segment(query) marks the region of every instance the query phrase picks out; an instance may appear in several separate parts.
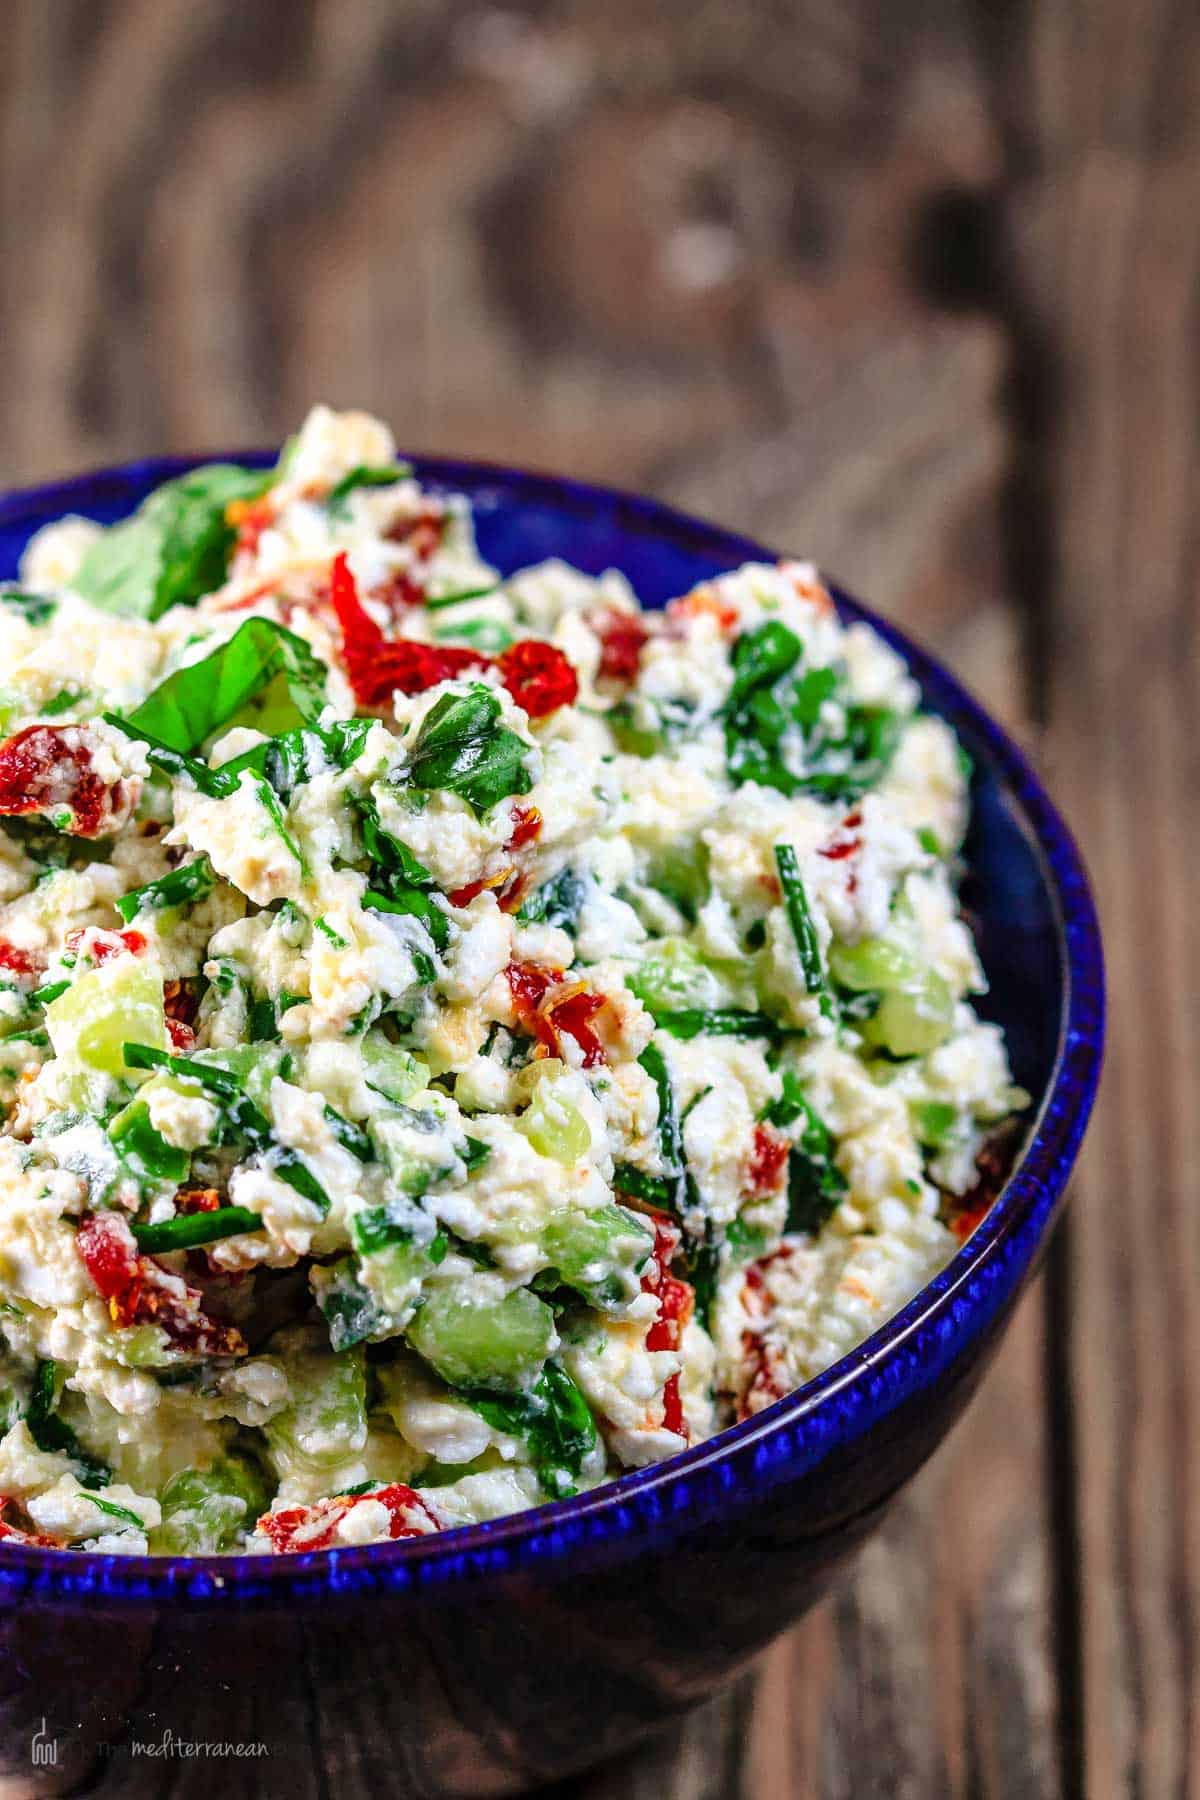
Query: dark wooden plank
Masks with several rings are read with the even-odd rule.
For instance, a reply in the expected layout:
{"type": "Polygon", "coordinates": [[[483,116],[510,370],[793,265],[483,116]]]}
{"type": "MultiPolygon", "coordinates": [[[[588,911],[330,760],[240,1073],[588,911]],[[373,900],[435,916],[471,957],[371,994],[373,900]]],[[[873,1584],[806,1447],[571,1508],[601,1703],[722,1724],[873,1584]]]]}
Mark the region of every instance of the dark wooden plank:
{"type": "Polygon", "coordinates": [[[1023,296],[1056,383],[1038,435],[1046,490],[1056,514],[1058,552],[1045,623],[1056,644],[1047,751],[1051,774],[1090,859],[1104,921],[1112,998],[1110,1048],[1101,1101],[1084,1155],[1062,1284],[1073,1399],[1070,1417],[1079,1548],[1078,1733],[1085,1754],[1075,1791],[1098,1795],[1192,1793],[1197,1763],[1196,1619],[1200,1593],[1195,1485],[1200,1448],[1200,1265],[1196,1200],[1200,1165],[1195,1098],[1198,974],[1194,921],[1200,890],[1195,772],[1197,565],[1195,474],[1198,447],[1196,297],[1200,265],[1200,22],[1193,7],[1144,1],[1079,11],[1052,2],[1032,10],[1009,77],[1013,140],[1021,145],[1028,180],[1013,206],[1023,296]]]}
{"type": "MultiPolygon", "coordinates": [[[[411,444],[542,464],[649,489],[818,558],[945,652],[1004,717],[1021,727],[1029,717],[1025,624],[999,543],[1013,438],[1002,400],[1015,349],[972,224],[1003,167],[994,98],[962,0],[700,9],[689,0],[593,0],[532,13],[335,0],[245,7],[232,0],[13,0],[0,117],[0,395],[4,478],[23,479],[147,450],[279,439],[313,398],[372,406],[411,444]]],[[[839,1594],[771,1651],[753,1675],[652,1745],[572,1791],[673,1796],[1052,1795],[1057,1791],[1041,1307],[1031,1301],[965,1424],[897,1509],[839,1594]]],[[[313,1791],[360,1792],[353,1754],[323,1745],[313,1791]]],[[[167,1792],[189,1793],[202,1777],[182,1766],[166,1772],[167,1792]]],[[[124,1763],[100,1791],[131,1791],[124,1763]]]]}

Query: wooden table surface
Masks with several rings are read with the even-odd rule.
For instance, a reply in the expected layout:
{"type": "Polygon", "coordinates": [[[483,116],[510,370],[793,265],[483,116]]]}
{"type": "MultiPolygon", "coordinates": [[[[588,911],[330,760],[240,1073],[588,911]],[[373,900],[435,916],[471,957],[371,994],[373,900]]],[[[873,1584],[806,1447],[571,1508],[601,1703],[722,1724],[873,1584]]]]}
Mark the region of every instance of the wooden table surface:
{"type": "MultiPolygon", "coordinates": [[[[1200,14],[1192,0],[845,0],[841,1],[599,0],[504,9],[435,0],[8,0],[0,78],[0,476],[7,485],[133,453],[278,440],[316,397],[382,412],[405,444],[543,465],[654,492],[819,560],[942,652],[1036,753],[1087,850],[1104,914],[1114,1003],[1109,1069],[1065,1226],[973,1410],[830,1600],[773,1647],[735,1689],[624,1765],[573,1786],[584,1799],[1183,1795],[1200,1760],[1196,1665],[1200,1568],[1200,1327],[1197,1064],[1196,683],[1200,14]]],[[[154,1793],[208,1793],[204,1770],[155,1770],[154,1793]]],[[[363,1793],[353,1769],[313,1770],[312,1795],[363,1793]]]]}

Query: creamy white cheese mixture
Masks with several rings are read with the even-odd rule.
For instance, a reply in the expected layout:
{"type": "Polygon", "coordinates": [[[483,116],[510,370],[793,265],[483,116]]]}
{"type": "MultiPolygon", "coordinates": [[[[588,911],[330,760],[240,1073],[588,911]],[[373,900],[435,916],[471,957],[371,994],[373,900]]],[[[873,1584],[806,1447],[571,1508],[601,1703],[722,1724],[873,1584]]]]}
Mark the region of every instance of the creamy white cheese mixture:
{"type": "Polygon", "coordinates": [[[6,1118],[0,1142],[0,1536],[105,1551],[292,1551],[422,1534],[565,1496],[672,1453],[765,1406],[841,1356],[926,1283],[979,1211],[978,1161],[997,1125],[1020,1106],[999,1032],[971,1010],[984,981],[954,890],[967,804],[964,762],[949,728],[924,714],[903,663],[867,626],[842,624],[809,565],[748,565],[645,615],[625,579],[548,563],[503,580],[477,557],[467,503],[421,491],[376,420],[317,408],[271,474],[213,465],[166,485],[116,528],[64,519],[32,540],[18,584],[0,592],[0,1074],[6,1118]]]}

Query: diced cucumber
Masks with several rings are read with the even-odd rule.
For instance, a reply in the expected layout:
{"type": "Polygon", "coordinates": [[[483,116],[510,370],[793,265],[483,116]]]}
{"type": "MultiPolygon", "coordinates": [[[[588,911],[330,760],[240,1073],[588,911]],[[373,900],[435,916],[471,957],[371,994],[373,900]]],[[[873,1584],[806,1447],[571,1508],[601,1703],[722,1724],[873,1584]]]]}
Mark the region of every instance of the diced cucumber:
{"type": "Polygon", "coordinates": [[[380,1029],[370,1028],[362,1038],[361,1049],[365,1074],[368,1085],[396,1104],[402,1104],[427,1087],[430,1077],[429,1069],[408,1051],[391,1043],[380,1029]]]}
{"type": "Polygon", "coordinates": [[[150,1535],[151,1552],[162,1554],[200,1555],[226,1551],[235,1546],[241,1534],[252,1529],[257,1518],[269,1506],[270,1490],[260,1473],[248,1460],[231,1458],[219,1460],[206,1470],[184,1469],[170,1479],[159,1494],[163,1521],[150,1535]]]}
{"type": "Polygon", "coordinates": [[[168,1042],[164,1013],[161,977],[145,962],[130,954],[80,974],[64,993],[46,1007],[45,1023],[57,1056],[67,1064],[118,1077],[128,1073],[122,1047],[127,1042],[165,1050],[168,1042]]]}
{"type": "Polygon", "coordinates": [[[925,1054],[935,1049],[946,1040],[953,1028],[955,1001],[949,986],[939,974],[929,968],[915,982],[903,989],[884,992],[876,1013],[859,1026],[864,1043],[879,1048],[896,1057],[907,1057],[925,1054]]]}
{"type": "Polygon", "coordinates": [[[653,1234],[636,1213],[614,1203],[589,1212],[565,1209],[552,1215],[541,1234],[541,1246],[563,1283],[602,1310],[626,1304],[637,1295],[640,1285],[640,1273],[653,1247],[653,1234]]]}
{"type": "Polygon", "coordinates": [[[224,1070],[236,1076],[248,1098],[262,1111],[270,1114],[270,1090],[273,1079],[279,1073],[286,1053],[278,1043],[259,1042],[218,1050],[199,1050],[190,1057],[195,1063],[224,1070]]]}
{"type": "Polygon", "coordinates": [[[830,975],[837,984],[854,992],[888,992],[907,987],[920,973],[920,965],[909,950],[889,937],[882,936],[851,944],[835,943],[829,951],[828,960],[830,975]]]}
{"type": "Polygon", "coordinates": [[[667,938],[655,945],[653,954],[627,977],[627,984],[653,1013],[693,1009],[711,1009],[729,1005],[733,996],[731,986],[714,967],[707,962],[688,940],[681,938],[667,938]]]}
{"type": "Polygon", "coordinates": [[[358,1279],[355,1260],[346,1255],[330,1265],[313,1269],[311,1279],[317,1302],[328,1324],[331,1348],[339,1353],[378,1334],[383,1335],[390,1323],[371,1294],[358,1279]]]}
{"type": "Polygon", "coordinates": [[[556,1091],[553,1082],[542,1080],[536,1087],[530,1104],[516,1123],[535,1150],[567,1167],[574,1167],[587,1155],[592,1143],[591,1131],[585,1118],[572,1103],[556,1091]]]}
{"type": "Polygon", "coordinates": [[[494,1280],[482,1275],[436,1289],[428,1295],[408,1327],[409,1342],[451,1386],[510,1392],[526,1387],[536,1379],[556,1342],[553,1311],[526,1287],[498,1295],[494,1280]]]}
{"type": "Polygon", "coordinates": [[[335,1355],[321,1341],[321,1333],[299,1328],[277,1334],[270,1348],[282,1358],[292,1397],[292,1404],[267,1422],[264,1429],[272,1458],[281,1475],[292,1465],[313,1471],[334,1467],[365,1447],[367,1434],[365,1361],[361,1344],[335,1355]]]}
{"type": "Polygon", "coordinates": [[[958,1120],[958,1111],[952,1104],[939,1101],[910,1101],[908,1110],[915,1136],[922,1145],[935,1149],[944,1148],[958,1120]]]}

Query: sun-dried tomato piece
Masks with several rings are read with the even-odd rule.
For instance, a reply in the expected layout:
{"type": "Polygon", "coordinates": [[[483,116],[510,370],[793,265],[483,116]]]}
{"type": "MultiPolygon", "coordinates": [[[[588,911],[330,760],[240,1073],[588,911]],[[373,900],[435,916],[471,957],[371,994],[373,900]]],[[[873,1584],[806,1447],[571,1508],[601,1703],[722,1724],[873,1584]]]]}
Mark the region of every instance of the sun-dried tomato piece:
{"type": "Polygon", "coordinates": [[[948,1198],[948,1224],[960,1242],[965,1242],[987,1215],[1003,1186],[1011,1163],[1012,1135],[1002,1133],[984,1145],[976,1160],[977,1180],[965,1194],[948,1198]]]}
{"type": "Polygon", "coordinates": [[[132,928],[118,932],[89,927],[79,927],[68,932],[65,942],[67,948],[77,954],[84,952],[97,967],[122,954],[139,954],[147,948],[147,941],[143,933],[132,928]]]}
{"type": "Polygon", "coordinates": [[[671,601],[665,610],[668,627],[675,634],[686,628],[687,623],[693,619],[706,615],[714,618],[723,635],[730,634],[738,624],[740,616],[736,607],[721,599],[715,588],[704,582],[686,595],[671,601]]]}
{"type": "MultiPolygon", "coordinates": [[[[66,1541],[51,1534],[29,1531],[13,1524],[6,1519],[0,1518],[0,1539],[34,1546],[50,1548],[66,1548],[66,1541]]],[[[0,1496],[0,1515],[11,1509],[16,1509],[16,1502],[9,1496],[0,1496]]]]}
{"type": "Polygon", "coordinates": [[[563,985],[563,971],[542,969],[531,963],[509,963],[506,974],[518,1022],[528,1034],[538,1039],[541,1054],[561,1055],[561,1036],[570,1036],[581,1048],[585,1067],[593,1067],[605,1060],[604,1046],[589,1022],[606,1004],[605,997],[588,991],[581,983],[563,985]]]}
{"type": "Polygon", "coordinates": [[[500,889],[508,879],[512,871],[506,868],[501,870],[490,876],[482,877],[448,893],[447,897],[451,905],[458,907],[465,907],[483,891],[500,889]]]}
{"type": "Polygon", "coordinates": [[[790,1151],[790,1143],[787,1137],[771,1129],[768,1125],[760,1123],[755,1128],[747,1174],[747,1191],[754,1196],[763,1196],[776,1192],[780,1186],[790,1151]]]}
{"type": "Polygon", "coordinates": [[[394,1483],[366,1494],[335,1496],[319,1500],[311,1505],[290,1507],[259,1517],[256,1530],[270,1541],[273,1554],[298,1554],[333,1547],[342,1521],[357,1507],[369,1502],[382,1504],[389,1515],[389,1538],[393,1541],[425,1535],[440,1528],[417,1492],[402,1484],[394,1483]]]}
{"type": "Polygon", "coordinates": [[[333,559],[330,576],[330,599],[342,633],[344,658],[348,667],[354,662],[373,653],[384,640],[383,632],[362,606],[347,554],[342,552],[333,559]]]}
{"type": "Polygon", "coordinates": [[[168,1033],[174,1050],[185,1052],[195,1045],[194,1021],[198,1010],[200,996],[196,982],[191,978],[167,981],[164,985],[164,1008],[168,1033]]]}
{"type": "Polygon", "coordinates": [[[393,619],[408,609],[424,606],[426,599],[425,591],[411,575],[405,572],[394,572],[377,592],[377,597],[386,604],[393,619]]]}
{"type": "Polygon", "coordinates": [[[519,1022],[531,1029],[531,1021],[547,991],[562,980],[562,971],[544,969],[532,963],[509,963],[505,972],[519,1022]]]}
{"type": "MultiPolygon", "coordinates": [[[[98,1292],[111,1303],[124,1297],[133,1303],[134,1292],[141,1279],[141,1258],[128,1225],[114,1212],[87,1216],[81,1223],[76,1236],[76,1248],[98,1292]]],[[[115,1323],[133,1321],[120,1319],[114,1314],[115,1323]]]]}
{"type": "Polygon", "coordinates": [[[75,726],[29,725],[0,745],[0,815],[19,816],[42,813],[69,815],[68,831],[73,835],[92,838],[98,836],[113,823],[124,802],[123,784],[119,781],[110,787],[94,772],[92,752],[83,729],[75,726]]]}
{"type": "Polygon", "coordinates": [[[742,1351],[743,1363],[749,1374],[738,1403],[738,1419],[743,1420],[764,1409],[789,1391],[790,1384],[782,1350],[768,1335],[766,1329],[771,1313],[771,1302],[763,1272],[774,1262],[788,1260],[792,1254],[791,1247],[784,1245],[745,1271],[742,1294],[742,1309],[749,1323],[742,1333],[742,1351]]]}
{"type": "MultiPolygon", "coordinates": [[[[655,1232],[654,1249],[642,1275],[642,1291],[654,1293],[659,1301],[658,1315],[648,1330],[645,1342],[648,1351],[679,1351],[686,1326],[694,1312],[694,1292],[692,1286],[671,1273],[669,1265],[680,1243],[680,1232],[673,1222],[661,1213],[649,1213],[655,1232]]],[[[665,1381],[663,1393],[663,1428],[686,1439],[689,1435],[680,1389],[680,1376],[677,1372],[665,1381]]]]}
{"type": "Polygon", "coordinates": [[[576,699],[578,691],[578,680],[575,669],[561,650],[545,641],[528,639],[515,643],[498,657],[497,666],[503,683],[516,703],[523,708],[530,718],[541,718],[576,699]]]}
{"type": "Polygon", "coordinates": [[[426,509],[412,516],[394,521],[383,534],[387,541],[407,544],[418,558],[424,560],[433,555],[442,542],[446,521],[445,515],[432,509],[426,509]]]}
{"type": "Polygon", "coordinates": [[[589,618],[588,623],[601,642],[601,656],[597,674],[600,678],[629,683],[637,678],[642,650],[651,635],[647,626],[639,615],[608,609],[589,618]]]}
{"type": "MultiPolygon", "coordinates": [[[[861,848],[862,813],[856,806],[843,819],[827,844],[818,850],[818,854],[828,861],[841,861],[854,857],[861,848]]],[[[851,869],[847,877],[847,891],[852,894],[857,890],[857,870],[851,869]]]]}
{"type": "Polygon", "coordinates": [[[199,1356],[231,1356],[245,1354],[246,1344],[237,1328],[212,1319],[204,1312],[201,1293],[160,1266],[154,1259],[139,1252],[127,1220],[115,1211],[86,1215],[77,1231],[76,1248],[98,1292],[108,1303],[110,1317],[119,1328],[153,1322],[161,1328],[174,1349],[199,1356]]]}
{"type": "Polygon", "coordinates": [[[512,829],[504,847],[506,851],[512,852],[534,842],[540,834],[543,823],[543,818],[539,808],[518,802],[513,805],[511,812],[512,829]]]}
{"type": "Polygon", "coordinates": [[[179,979],[169,980],[164,983],[164,1011],[169,1019],[175,1019],[187,1024],[194,1022],[199,1006],[200,996],[198,984],[194,978],[187,977],[179,979]]]}
{"type": "Polygon", "coordinates": [[[6,942],[0,940],[0,968],[19,976],[31,978],[38,974],[38,965],[30,953],[6,942]]]}
{"type": "Polygon", "coordinates": [[[606,1061],[603,1044],[589,1022],[606,1004],[605,996],[582,990],[567,995],[562,1000],[552,1000],[545,1010],[555,1035],[571,1037],[581,1049],[584,1068],[594,1067],[606,1061]]]}
{"type": "Polygon", "coordinates": [[[189,1214],[219,1210],[221,1202],[219,1191],[213,1188],[193,1188],[179,1190],[174,1197],[176,1213],[189,1214]]]}
{"type": "Polygon", "coordinates": [[[265,495],[253,500],[234,500],[228,503],[225,510],[225,523],[236,531],[234,554],[250,556],[257,554],[262,533],[274,523],[276,515],[276,504],[273,496],[265,495]]]}
{"type": "Polygon", "coordinates": [[[432,645],[406,639],[397,639],[382,643],[373,656],[369,667],[351,668],[350,673],[359,703],[369,707],[383,705],[396,690],[412,696],[421,693],[468,670],[485,668],[489,660],[480,653],[461,647],[432,645]]]}

